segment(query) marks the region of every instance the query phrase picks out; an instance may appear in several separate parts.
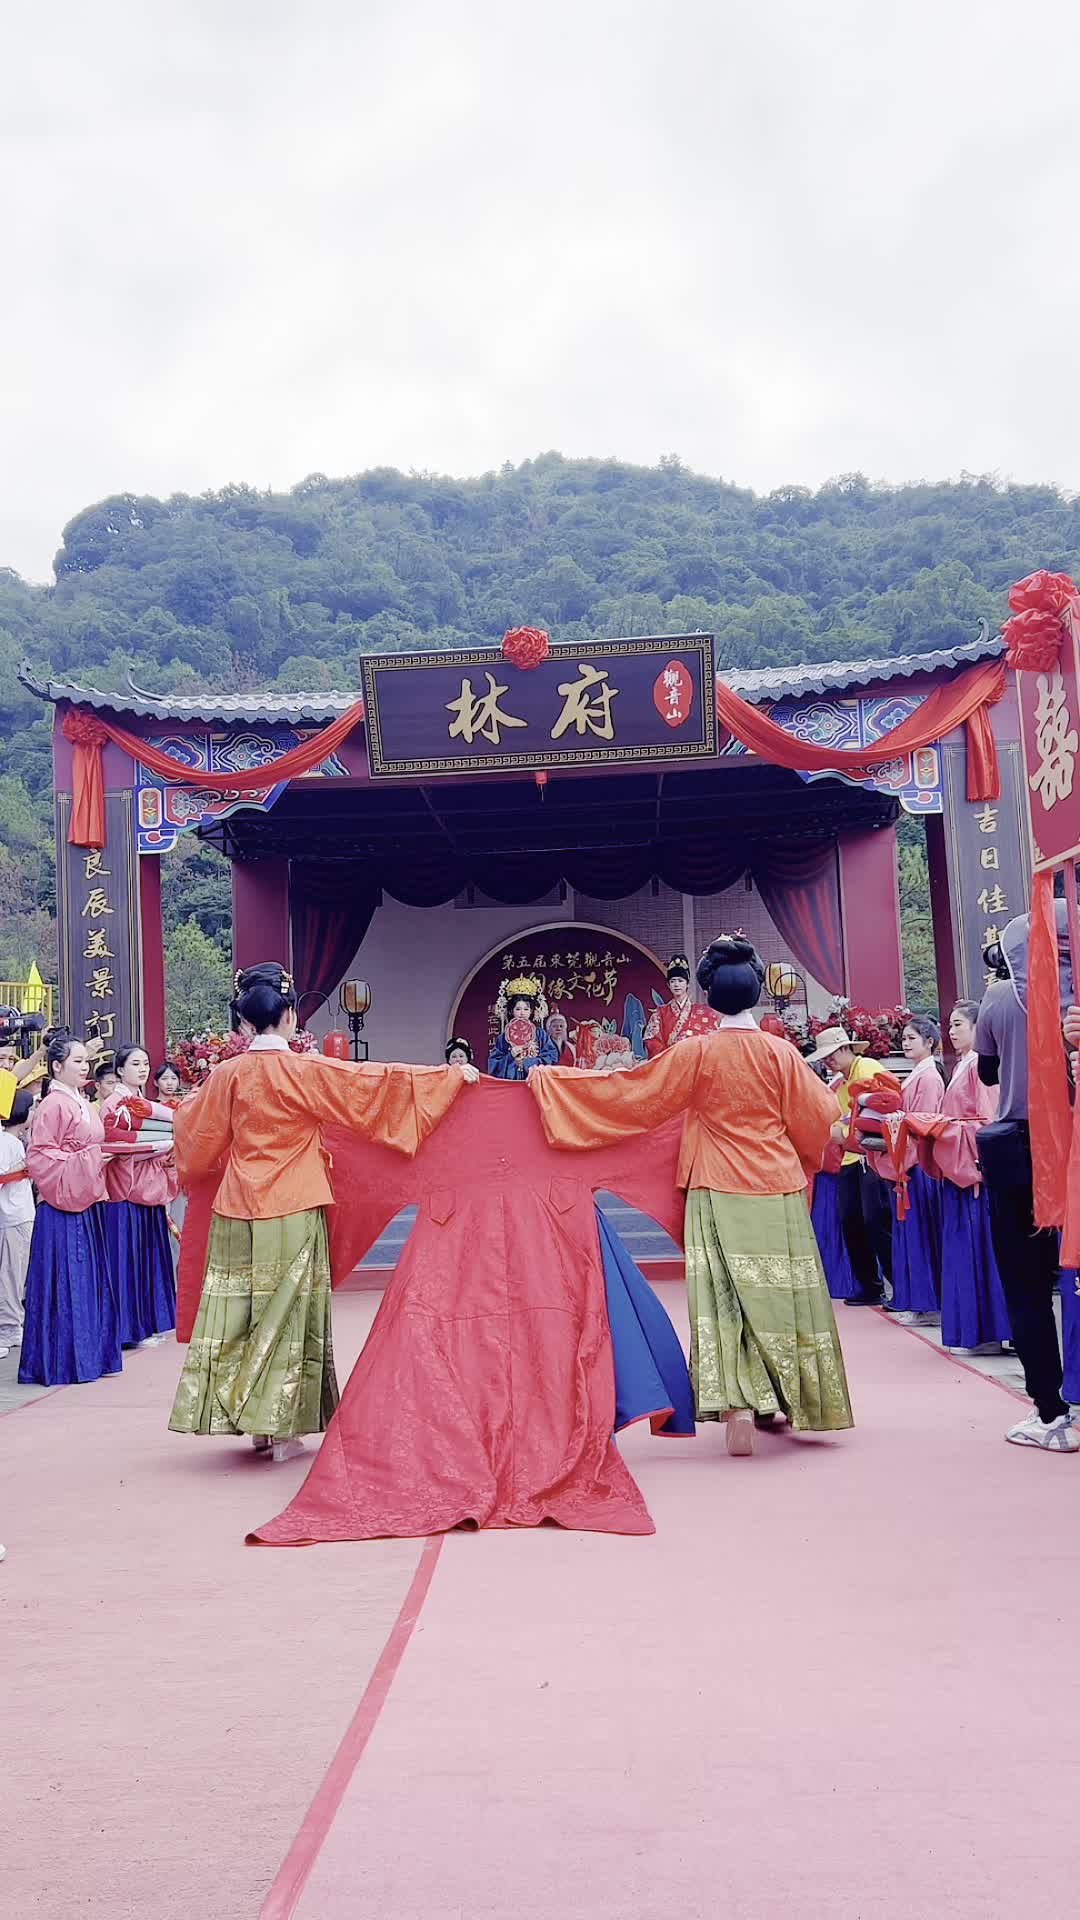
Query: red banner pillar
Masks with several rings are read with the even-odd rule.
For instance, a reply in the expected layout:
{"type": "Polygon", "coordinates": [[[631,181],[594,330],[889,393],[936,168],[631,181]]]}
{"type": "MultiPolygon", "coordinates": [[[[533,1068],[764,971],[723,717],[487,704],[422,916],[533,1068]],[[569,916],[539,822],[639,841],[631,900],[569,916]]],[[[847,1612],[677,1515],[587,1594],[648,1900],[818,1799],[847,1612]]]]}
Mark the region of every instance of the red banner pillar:
{"type": "Polygon", "coordinates": [[[871,1008],[901,1006],[905,997],[900,923],[896,833],[894,826],[873,831],[845,834],[839,840],[840,893],[847,997],[856,1004],[871,1008]]]}
{"type": "Polygon", "coordinates": [[[283,859],[267,859],[247,862],[232,861],[233,918],[233,962],[236,969],[266,961],[277,961],[287,968],[291,966],[289,899],[289,862],[283,859]]]}

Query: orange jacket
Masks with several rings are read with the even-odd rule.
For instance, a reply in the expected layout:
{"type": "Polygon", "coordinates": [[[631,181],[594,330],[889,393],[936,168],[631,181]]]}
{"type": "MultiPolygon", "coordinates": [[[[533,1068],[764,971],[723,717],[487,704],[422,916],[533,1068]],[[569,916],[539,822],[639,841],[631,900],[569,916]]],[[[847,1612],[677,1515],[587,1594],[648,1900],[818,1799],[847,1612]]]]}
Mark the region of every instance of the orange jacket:
{"type": "Polygon", "coordinates": [[[256,1047],[215,1067],[204,1084],[175,1112],[175,1157],[182,1185],[222,1167],[223,1175],[214,1203],[215,1213],[244,1220],[275,1218],[330,1205],[334,1201],[328,1174],[330,1157],[322,1145],[320,1126],[332,1123],[412,1155],[433,1130],[465,1084],[461,1069],[350,1063],[256,1047]]]}
{"type": "Polygon", "coordinates": [[[536,1068],[527,1082],[541,1109],[546,1136],[557,1147],[593,1147],[614,1142],[624,1135],[649,1131],[682,1111],[686,1116],[677,1174],[678,1186],[727,1194],[780,1195],[806,1188],[807,1170],[816,1171],[840,1109],[835,1095],[823,1085],[789,1041],[749,1027],[727,1026],[702,1038],[686,1039],[652,1061],[627,1072],[596,1076],[564,1068],[536,1068]]]}

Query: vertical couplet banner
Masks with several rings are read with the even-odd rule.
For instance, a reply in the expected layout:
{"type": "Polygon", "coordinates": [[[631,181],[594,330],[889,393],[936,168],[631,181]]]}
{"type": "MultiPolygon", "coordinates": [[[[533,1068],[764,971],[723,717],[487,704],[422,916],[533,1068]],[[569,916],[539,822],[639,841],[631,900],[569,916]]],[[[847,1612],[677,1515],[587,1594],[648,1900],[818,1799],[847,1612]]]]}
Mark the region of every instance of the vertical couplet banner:
{"type": "Polygon", "coordinates": [[[1030,866],[1026,814],[1023,793],[1024,768],[1020,748],[1015,744],[998,744],[1001,796],[995,801],[969,802],[966,797],[966,754],[963,745],[947,745],[942,748],[946,807],[945,838],[950,895],[953,903],[958,987],[963,996],[978,1000],[985,990],[986,976],[982,956],[984,947],[999,938],[1010,920],[1027,911],[1030,889],[1030,866]]]}
{"type": "Polygon", "coordinates": [[[107,1054],[141,1035],[141,971],[139,897],[133,824],[133,793],[124,791],[105,797],[106,845],[99,851],[67,844],[72,796],[62,793],[57,798],[57,880],[60,964],[60,1018],[76,1037],[101,1036],[107,1054]]]}

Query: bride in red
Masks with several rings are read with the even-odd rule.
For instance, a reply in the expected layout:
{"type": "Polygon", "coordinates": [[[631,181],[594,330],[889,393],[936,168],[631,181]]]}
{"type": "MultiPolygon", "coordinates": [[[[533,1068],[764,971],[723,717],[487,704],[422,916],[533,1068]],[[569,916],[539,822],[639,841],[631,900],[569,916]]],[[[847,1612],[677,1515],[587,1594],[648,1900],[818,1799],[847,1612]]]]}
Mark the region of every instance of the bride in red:
{"type": "Polygon", "coordinates": [[[683,1039],[692,1038],[716,1031],[719,1025],[719,1018],[711,1008],[694,1000],[692,995],[690,964],[685,955],[677,954],[670,958],[665,972],[671,996],[670,1002],[654,1009],[644,1029],[644,1045],[649,1058],[656,1058],[683,1039]]]}

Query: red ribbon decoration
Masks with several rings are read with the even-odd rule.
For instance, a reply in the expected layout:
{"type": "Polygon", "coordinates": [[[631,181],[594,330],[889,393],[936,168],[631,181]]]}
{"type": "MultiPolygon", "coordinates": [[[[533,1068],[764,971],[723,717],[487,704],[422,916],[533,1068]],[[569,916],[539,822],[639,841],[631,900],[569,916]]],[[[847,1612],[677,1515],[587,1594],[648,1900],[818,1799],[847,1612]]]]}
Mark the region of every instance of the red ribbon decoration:
{"type": "Polygon", "coordinates": [[[195,771],[132,733],[82,709],[69,707],[62,724],[63,735],[74,744],[73,775],[74,803],[67,841],[74,846],[102,848],[105,843],[104,791],[101,754],[107,740],[160,778],[219,794],[250,795],[309,772],[332,754],[364,717],[364,701],[359,700],[314,736],[260,767],[233,773],[195,771]]]}
{"type": "MultiPolygon", "coordinates": [[[[934,743],[960,724],[967,726],[967,798],[975,802],[1000,798],[1000,776],[988,708],[1002,697],[1006,662],[998,658],[968,669],[949,684],[935,688],[912,716],[887,733],[867,753],[855,754],[798,742],[763,713],[718,682],[715,695],[718,718],[728,731],[764,760],[792,770],[834,772],[838,766],[857,777],[869,777],[882,763],[934,743]]],[[[69,707],[62,722],[63,735],[73,744],[73,805],[68,842],[79,847],[100,848],[106,844],[102,748],[108,740],[159,778],[218,794],[250,795],[309,772],[335,751],[364,717],[364,701],[360,700],[305,742],[257,768],[228,774],[193,769],[136,735],[81,708],[69,707]]],[[[549,650],[548,636],[539,629],[518,629],[506,634],[503,654],[523,671],[538,666],[549,650]]]]}
{"type": "Polygon", "coordinates": [[[818,747],[792,738],[780,726],[718,681],[716,689],[716,711],[722,725],[761,759],[795,771],[835,772],[838,768],[859,778],[868,777],[884,763],[937,742],[962,723],[967,727],[967,796],[970,802],[1000,798],[1000,776],[989,708],[1003,697],[1006,662],[997,658],[967,669],[949,684],[935,687],[914,714],[883,735],[870,752],[858,753],[818,747]]]}
{"type": "Polygon", "coordinates": [[[501,649],[503,657],[512,665],[520,671],[534,670],[548,658],[550,651],[550,639],[547,631],[529,627],[507,630],[504,636],[501,649]]]}

